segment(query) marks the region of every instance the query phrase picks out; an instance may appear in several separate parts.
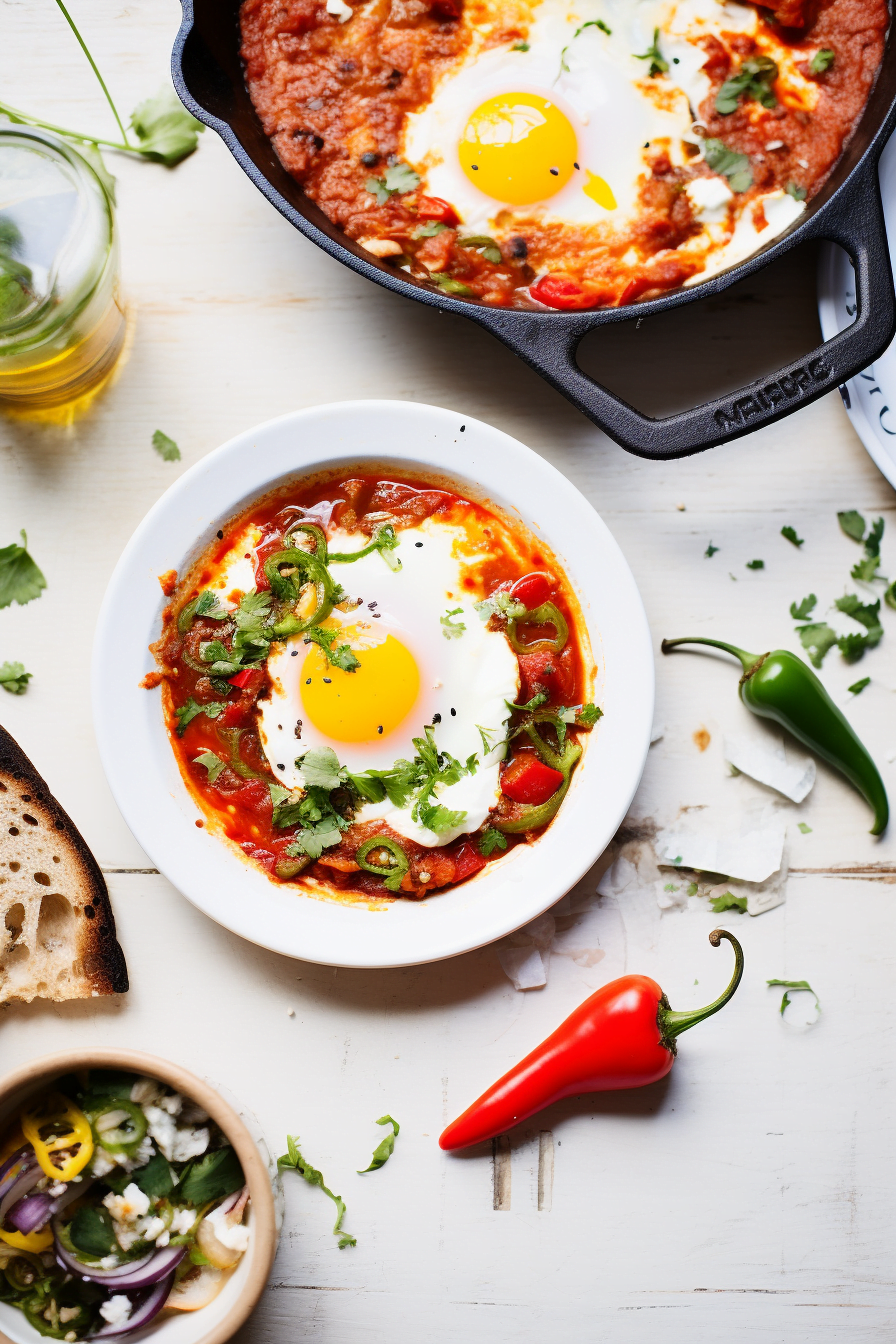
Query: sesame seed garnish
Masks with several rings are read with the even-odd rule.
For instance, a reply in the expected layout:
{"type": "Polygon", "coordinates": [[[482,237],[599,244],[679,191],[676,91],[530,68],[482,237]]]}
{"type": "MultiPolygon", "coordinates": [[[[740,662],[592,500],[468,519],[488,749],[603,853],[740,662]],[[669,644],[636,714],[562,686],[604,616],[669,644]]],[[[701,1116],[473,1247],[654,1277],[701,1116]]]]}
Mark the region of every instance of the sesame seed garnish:
{"type": "Polygon", "coordinates": [[[422,548],[423,544],[423,543],[419,541],[415,543],[416,548],[422,548]]]}
{"type": "Polygon", "coordinates": [[[282,771],[286,768],[284,764],[279,764],[279,762],[277,768],[282,771]]]}
{"type": "Polygon", "coordinates": [[[222,532],[224,531],[219,529],[216,534],[218,538],[219,539],[223,539],[224,533],[222,532]]]}
{"type": "Polygon", "coordinates": [[[451,708],[450,712],[451,716],[456,716],[456,710],[455,708],[451,708]]]}
{"type": "Polygon", "coordinates": [[[378,734],[382,735],[384,730],[382,725],[379,725],[377,729],[378,734]]]}
{"type": "Polygon", "coordinates": [[[559,169],[553,167],[549,169],[550,174],[554,176],[559,176],[559,169]]]}
{"type": "Polygon", "coordinates": [[[441,722],[441,713],[435,713],[432,720],[432,724],[437,724],[441,722]]]}
{"type": "Polygon", "coordinates": [[[305,683],[306,685],[310,685],[311,683],[311,677],[307,678],[305,683]]]}
{"type": "Polygon", "coordinates": [[[331,678],[324,677],[323,680],[324,684],[331,684],[331,678]]]}
{"type": "Polygon", "coordinates": [[[291,652],[291,656],[296,657],[294,656],[298,656],[298,650],[292,650],[291,652]]]}

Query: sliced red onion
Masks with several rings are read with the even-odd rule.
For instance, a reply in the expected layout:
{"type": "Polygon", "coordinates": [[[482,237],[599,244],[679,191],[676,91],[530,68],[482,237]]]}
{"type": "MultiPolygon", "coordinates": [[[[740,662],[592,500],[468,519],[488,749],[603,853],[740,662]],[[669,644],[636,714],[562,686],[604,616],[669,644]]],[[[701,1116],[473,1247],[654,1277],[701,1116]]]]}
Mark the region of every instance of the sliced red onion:
{"type": "MultiPolygon", "coordinates": [[[[127,1290],[148,1288],[173,1272],[186,1253],[186,1247],[182,1245],[159,1249],[150,1258],[150,1262],[138,1269],[132,1266],[127,1267],[130,1272],[122,1274],[113,1279],[107,1278],[98,1281],[111,1292],[117,1293],[127,1290]]],[[[83,1268],[79,1273],[86,1279],[92,1279],[96,1277],[93,1273],[85,1274],[83,1268]]]]}
{"type": "Polygon", "coordinates": [[[170,1274],[156,1284],[134,1308],[128,1320],[118,1324],[105,1324],[93,1333],[89,1338],[110,1338],[131,1333],[143,1328],[151,1322],[165,1304],[174,1280],[174,1273],[170,1274]]]}
{"type": "Polygon", "coordinates": [[[102,1285],[113,1286],[118,1279],[125,1277],[146,1266],[154,1259],[156,1252],[151,1252],[137,1260],[105,1270],[97,1266],[87,1266],[62,1245],[59,1235],[59,1222],[54,1218],[55,1252],[57,1260],[63,1268],[84,1278],[102,1285]]]}
{"type": "Polygon", "coordinates": [[[23,1159],[28,1158],[29,1163],[34,1161],[33,1150],[30,1145],[25,1145],[6,1160],[0,1167],[0,1199],[9,1187],[9,1186],[17,1177],[19,1167],[23,1159]]]}
{"type": "Polygon", "coordinates": [[[23,1198],[42,1178],[44,1174],[35,1162],[26,1168],[10,1186],[0,1202],[0,1226],[5,1220],[7,1214],[14,1204],[23,1198]]]}
{"type": "Polygon", "coordinates": [[[44,1192],[22,1198],[11,1207],[8,1214],[9,1220],[17,1230],[26,1235],[38,1229],[48,1222],[54,1211],[55,1202],[52,1196],[44,1192]]]}
{"type": "Polygon", "coordinates": [[[218,1207],[219,1211],[225,1214],[233,1210],[243,1197],[246,1188],[245,1186],[228,1196],[218,1207]]]}

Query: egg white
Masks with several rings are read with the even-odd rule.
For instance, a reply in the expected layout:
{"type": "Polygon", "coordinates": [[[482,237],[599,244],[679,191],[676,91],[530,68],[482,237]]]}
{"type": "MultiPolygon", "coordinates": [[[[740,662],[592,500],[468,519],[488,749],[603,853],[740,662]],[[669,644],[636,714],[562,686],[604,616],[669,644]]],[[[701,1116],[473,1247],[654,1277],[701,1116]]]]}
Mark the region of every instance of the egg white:
{"type": "MultiPolygon", "coordinates": [[[[403,721],[390,733],[357,743],[331,739],[311,721],[302,701],[301,673],[308,650],[300,635],[272,645],[267,665],[273,688],[268,699],[260,702],[259,735],[274,776],[287,788],[302,788],[301,755],[307,750],[330,746],[352,772],[388,768],[398,759],[412,759],[416,751],[412,739],[439,715],[435,730],[436,745],[462,762],[475,752],[480,760],[476,772],[443,790],[436,801],[468,815],[457,828],[437,835],[412,820],[409,809],[396,809],[387,801],[363,806],[357,820],[385,819],[396,832],[427,846],[442,844],[481,825],[499,797],[499,769],[505,748],[497,745],[485,755],[479,726],[485,729],[491,742],[501,743],[509,714],[504,700],[515,701],[519,690],[519,663],[504,634],[488,630],[462,587],[462,547],[466,540],[463,529],[431,518],[416,527],[400,529],[400,546],[392,553],[402,560],[401,570],[392,571],[377,551],[349,564],[332,564],[331,573],[361,605],[349,612],[334,611],[332,619],[347,631],[345,639],[363,664],[364,650],[392,635],[412,653],[420,676],[419,694],[403,721]],[[446,638],[440,618],[459,607],[463,610],[449,619],[466,627],[460,637],[446,638]],[[301,737],[294,736],[297,721],[301,720],[301,737]]],[[[369,542],[366,535],[333,530],[327,539],[332,552],[360,550],[369,542]]]]}

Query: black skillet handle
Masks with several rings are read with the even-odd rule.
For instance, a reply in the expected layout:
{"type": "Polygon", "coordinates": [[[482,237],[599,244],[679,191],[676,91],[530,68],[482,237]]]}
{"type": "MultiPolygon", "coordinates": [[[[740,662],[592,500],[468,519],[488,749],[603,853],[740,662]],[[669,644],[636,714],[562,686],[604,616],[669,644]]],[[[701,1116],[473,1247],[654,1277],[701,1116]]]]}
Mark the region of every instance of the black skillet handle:
{"type": "Polygon", "coordinates": [[[857,315],[854,323],[828,342],[778,372],[691,410],[660,419],[647,417],[582,372],[575,360],[576,349],[584,334],[596,324],[583,313],[579,322],[546,323],[496,311],[479,320],[621,446],[637,456],[659,460],[683,457],[746,435],[803,407],[844,382],[878,359],[896,332],[896,305],[876,163],[866,161],[847,191],[841,189],[800,233],[800,241],[820,237],[840,244],[852,257],[856,275],[857,315]]]}

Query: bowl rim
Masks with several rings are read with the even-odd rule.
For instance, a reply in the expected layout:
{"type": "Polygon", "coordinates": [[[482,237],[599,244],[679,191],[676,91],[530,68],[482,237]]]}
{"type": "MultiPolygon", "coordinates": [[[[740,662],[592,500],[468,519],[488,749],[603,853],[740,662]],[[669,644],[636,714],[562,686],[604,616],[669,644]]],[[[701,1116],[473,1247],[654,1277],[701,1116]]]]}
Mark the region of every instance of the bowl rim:
{"type": "MultiPolygon", "coordinates": [[[[196,1337],[192,1344],[224,1344],[243,1325],[257,1305],[272,1270],[277,1244],[276,1210],[269,1169],[246,1125],[235,1110],[211,1084],[180,1065],[157,1056],[125,1047],[78,1047],[41,1056],[27,1062],[0,1078],[0,1124],[10,1111],[42,1084],[79,1068],[121,1068],[142,1073],[166,1083],[200,1104],[219,1125],[237,1153],[249,1188],[253,1214],[252,1234],[247,1277],[236,1303],[223,1321],[196,1337]]],[[[0,1328],[0,1344],[19,1344],[13,1340],[0,1328]]]]}
{"type": "Polygon", "coordinates": [[[201,910],[233,932],[280,953],[327,965],[376,968],[421,964],[468,952],[510,933],[544,912],[580,880],[615,833],[638,786],[649,747],[653,716],[654,668],[651,636],[640,595],[622,551],[591,504],[561,472],[522,443],[476,417],[414,401],[371,399],[307,406],[238,434],[190,467],[155,504],[133,534],[110,580],[96,626],[92,685],[95,732],[109,785],[129,827],[157,867],[201,910]],[[411,475],[437,472],[492,503],[546,540],[575,590],[598,666],[611,628],[615,700],[624,713],[602,719],[551,831],[550,859],[541,845],[527,846],[525,874],[512,864],[524,847],[517,847],[471,880],[420,902],[395,901],[379,912],[307,894],[297,917],[295,892],[236,860],[231,848],[206,828],[194,827],[201,814],[180,775],[156,699],[137,687],[155,664],[146,647],[156,638],[164,602],[157,577],[170,569],[184,572],[226,519],[288,478],[366,461],[411,475]],[[614,773],[600,781],[585,768],[598,746],[614,773]],[[581,802],[588,796],[598,805],[599,824],[582,823],[581,802]],[[597,627],[592,601],[602,610],[597,627]],[[359,908],[369,922],[359,928],[359,908]]]}

